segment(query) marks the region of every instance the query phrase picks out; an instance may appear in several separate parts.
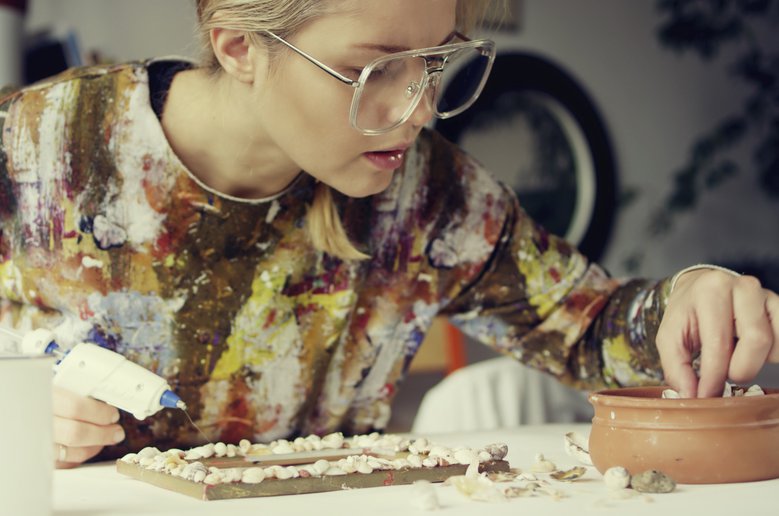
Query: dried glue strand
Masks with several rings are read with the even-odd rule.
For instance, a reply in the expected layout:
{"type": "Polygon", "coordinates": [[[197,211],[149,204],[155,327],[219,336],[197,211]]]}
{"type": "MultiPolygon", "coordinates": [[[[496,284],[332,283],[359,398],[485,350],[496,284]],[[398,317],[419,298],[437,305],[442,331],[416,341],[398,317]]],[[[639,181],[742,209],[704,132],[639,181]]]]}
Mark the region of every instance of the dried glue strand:
{"type": "Polygon", "coordinates": [[[201,429],[193,420],[188,412],[189,411],[184,408],[182,408],[182,410],[191,424],[206,440],[209,444],[213,444],[203,431],[201,429]]]}

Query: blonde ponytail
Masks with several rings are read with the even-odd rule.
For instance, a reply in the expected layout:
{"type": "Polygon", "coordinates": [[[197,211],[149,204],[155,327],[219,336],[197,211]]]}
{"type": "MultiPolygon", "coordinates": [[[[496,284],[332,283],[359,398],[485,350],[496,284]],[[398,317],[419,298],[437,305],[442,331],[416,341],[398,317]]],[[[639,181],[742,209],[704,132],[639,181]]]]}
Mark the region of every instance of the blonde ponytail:
{"type": "Polygon", "coordinates": [[[306,225],[309,238],[313,245],[317,249],[344,260],[363,260],[371,257],[356,249],[347,236],[336,207],[330,187],[321,182],[316,185],[314,198],[306,216],[306,225]]]}

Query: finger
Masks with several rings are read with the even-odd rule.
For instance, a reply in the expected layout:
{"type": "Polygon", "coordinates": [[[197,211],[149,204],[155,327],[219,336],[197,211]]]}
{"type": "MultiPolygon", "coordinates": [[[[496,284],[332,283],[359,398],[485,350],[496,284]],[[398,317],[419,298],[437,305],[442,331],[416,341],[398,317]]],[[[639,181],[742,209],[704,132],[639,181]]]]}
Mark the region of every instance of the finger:
{"type": "Polygon", "coordinates": [[[698,338],[700,339],[701,357],[700,377],[698,383],[697,398],[722,396],[724,384],[727,378],[730,361],[733,350],[734,331],[732,301],[732,291],[726,287],[708,290],[705,295],[700,295],[696,312],[699,324],[698,331],[698,338]]]}
{"type": "Polygon", "coordinates": [[[55,458],[56,456],[55,467],[58,469],[67,469],[72,468],[90,459],[98,454],[103,448],[103,446],[77,447],[70,447],[59,444],[55,444],[55,458]]]}
{"type": "Polygon", "coordinates": [[[750,382],[756,376],[764,364],[773,344],[773,331],[770,320],[766,311],[766,293],[756,278],[746,276],[739,279],[733,291],[733,304],[735,327],[738,340],[730,361],[728,375],[733,382],[740,383],[750,382]]]}
{"type": "Polygon", "coordinates": [[[124,440],[124,432],[121,426],[114,424],[102,426],[71,419],[54,416],[54,442],[70,447],[101,446],[115,444],[124,440]]]}
{"type": "Polygon", "coordinates": [[[767,361],[773,363],[779,363],[779,295],[769,290],[766,301],[766,314],[767,312],[771,324],[773,335],[773,340],[771,349],[768,354],[767,361]]]}
{"type": "Polygon", "coordinates": [[[103,402],[76,394],[72,392],[58,387],[53,387],[53,411],[55,416],[59,416],[63,418],[77,420],[98,425],[107,425],[115,423],[119,420],[119,413],[117,409],[103,402]]]}
{"type": "Polygon", "coordinates": [[[688,344],[689,340],[690,326],[695,324],[694,318],[688,317],[683,317],[676,312],[667,311],[658,330],[656,337],[656,345],[660,357],[666,383],[679,393],[681,397],[688,398],[695,397],[697,393],[698,379],[696,374],[692,367],[692,353],[688,344]]]}

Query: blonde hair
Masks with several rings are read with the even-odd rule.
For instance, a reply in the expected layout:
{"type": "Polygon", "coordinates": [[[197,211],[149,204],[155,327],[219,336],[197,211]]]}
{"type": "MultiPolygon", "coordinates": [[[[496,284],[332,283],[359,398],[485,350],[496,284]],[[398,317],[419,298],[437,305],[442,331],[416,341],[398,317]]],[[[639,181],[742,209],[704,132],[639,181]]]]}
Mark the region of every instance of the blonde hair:
{"type": "MultiPolygon", "coordinates": [[[[210,31],[215,28],[226,28],[245,32],[252,43],[264,45],[271,50],[279,47],[277,42],[262,33],[268,30],[283,38],[288,38],[309,22],[333,11],[334,0],[196,0],[198,23],[202,54],[201,63],[203,68],[214,74],[220,73],[221,68],[210,44],[210,31]]],[[[306,226],[310,241],[315,248],[342,259],[351,260],[366,259],[370,256],[358,251],[349,239],[343,226],[330,187],[319,182],[315,189],[314,198],[306,216],[306,226]]],[[[457,30],[467,34],[484,19],[492,7],[505,12],[507,0],[457,0],[457,30]]]]}

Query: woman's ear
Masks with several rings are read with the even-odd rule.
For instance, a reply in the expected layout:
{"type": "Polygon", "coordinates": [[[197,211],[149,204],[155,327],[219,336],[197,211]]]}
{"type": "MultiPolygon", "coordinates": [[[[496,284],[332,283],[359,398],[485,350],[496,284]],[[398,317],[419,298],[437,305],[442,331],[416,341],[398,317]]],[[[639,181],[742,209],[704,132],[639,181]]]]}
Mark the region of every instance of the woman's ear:
{"type": "Polygon", "coordinates": [[[226,72],[241,82],[250,83],[254,82],[257,63],[255,59],[256,55],[255,49],[244,32],[229,29],[215,28],[210,31],[211,44],[215,55],[222,67],[226,72]]]}

